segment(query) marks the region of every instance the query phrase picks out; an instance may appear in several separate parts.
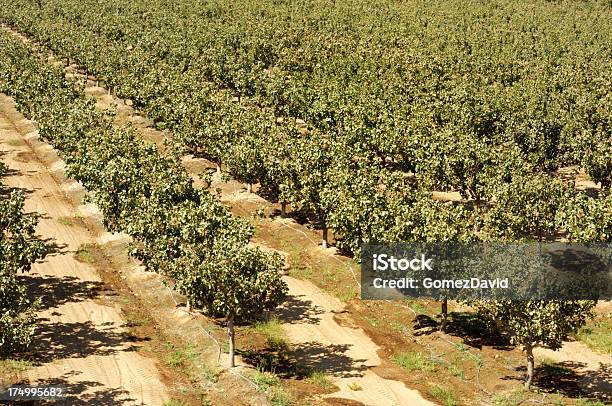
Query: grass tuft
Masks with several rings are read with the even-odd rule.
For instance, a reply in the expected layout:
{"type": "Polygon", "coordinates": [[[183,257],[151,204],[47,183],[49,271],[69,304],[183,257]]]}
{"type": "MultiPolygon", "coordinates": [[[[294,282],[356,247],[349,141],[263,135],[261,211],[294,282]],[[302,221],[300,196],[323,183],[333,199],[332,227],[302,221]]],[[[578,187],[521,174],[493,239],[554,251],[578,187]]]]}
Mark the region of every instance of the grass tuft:
{"type": "Polygon", "coordinates": [[[33,365],[30,361],[24,360],[6,359],[2,359],[0,362],[0,369],[3,373],[7,373],[9,374],[21,372],[25,371],[33,367],[33,365]]]}
{"type": "Polygon", "coordinates": [[[182,368],[186,367],[190,363],[194,363],[196,360],[198,355],[194,348],[190,345],[188,345],[183,348],[177,348],[169,343],[165,346],[172,350],[166,361],[169,366],[175,368],[182,368]]]}
{"type": "Polygon", "coordinates": [[[250,377],[256,385],[259,392],[265,392],[269,397],[272,406],[289,406],[295,403],[293,397],[285,390],[280,386],[281,382],[280,378],[273,373],[260,370],[250,377]]]}
{"type": "Polygon", "coordinates": [[[270,318],[272,319],[255,323],[254,327],[256,331],[264,335],[266,339],[269,346],[273,348],[289,348],[289,341],[286,332],[283,327],[281,322],[275,318],[270,318]]]}
{"type": "Polygon", "coordinates": [[[355,382],[350,382],[352,383],[348,384],[349,389],[351,389],[353,391],[359,391],[363,390],[362,386],[355,382]]]}
{"type": "Polygon", "coordinates": [[[61,217],[57,219],[57,222],[60,224],[68,226],[73,226],[76,224],[77,224],[78,217],[76,216],[71,217],[67,216],[63,217],[61,217]]]}
{"type": "Polygon", "coordinates": [[[450,374],[463,380],[465,377],[464,371],[460,366],[453,364],[448,364],[447,368],[450,374]]]}
{"type": "Polygon", "coordinates": [[[560,374],[573,373],[573,371],[571,368],[564,366],[558,362],[554,360],[547,358],[543,358],[540,362],[540,367],[548,370],[555,371],[560,374]]]}
{"type": "Polygon", "coordinates": [[[94,257],[91,251],[88,247],[82,246],[80,246],[75,255],[77,260],[81,262],[89,263],[93,263],[94,261],[94,257]]]}
{"type": "Polygon", "coordinates": [[[312,371],[308,377],[308,381],[324,389],[329,389],[333,387],[334,386],[330,378],[324,373],[320,371],[312,371]]]}
{"type": "Polygon", "coordinates": [[[294,400],[292,396],[288,392],[283,389],[279,387],[274,387],[269,390],[269,394],[272,406],[289,406],[294,404],[294,400]]]}
{"type": "Polygon", "coordinates": [[[169,400],[164,402],[162,406],[188,406],[188,404],[180,400],[175,399],[171,399],[169,400]]]}
{"type": "Polygon", "coordinates": [[[583,342],[593,350],[606,354],[612,354],[612,313],[606,317],[589,324],[581,329],[576,335],[577,339],[583,342]]]}
{"type": "Polygon", "coordinates": [[[416,352],[408,352],[392,356],[391,360],[401,367],[407,371],[417,371],[431,372],[435,370],[435,363],[421,354],[416,352]]]}
{"type": "Polygon", "coordinates": [[[278,386],[280,383],[280,379],[274,374],[269,372],[261,371],[257,371],[252,377],[253,382],[257,385],[257,390],[261,392],[267,392],[270,388],[278,386]]]}
{"type": "Polygon", "coordinates": [[[220,373],[220,371],[216,368],[212,366],[208,365],[202,365],[200,368],[200,376],[205,380],[212,383],[216,383],[218,380],[220,373]]]}
{"type": "Polygon", "coordinates": [[[458,404],[454,396],[452,390],[439,386],[435,386],[429,390],[430,395],[442,402],[444,406],[457,406],[458,404]]]}

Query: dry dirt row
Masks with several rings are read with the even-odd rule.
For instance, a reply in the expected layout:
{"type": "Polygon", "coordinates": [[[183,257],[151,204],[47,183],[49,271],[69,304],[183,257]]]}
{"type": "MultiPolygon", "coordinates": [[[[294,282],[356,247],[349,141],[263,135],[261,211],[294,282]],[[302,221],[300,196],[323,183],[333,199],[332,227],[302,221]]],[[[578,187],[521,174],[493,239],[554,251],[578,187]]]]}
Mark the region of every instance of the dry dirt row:
{"type": "Polygon", "coordinates": [[[559,363],[559,365],[569,368],[578,372],[579,380],[577,383],[582,390],[592,396],[612,401],[612,356],[593,352],[585,344],[575,341],[570,342],[565,342],[562,348],[557,351],[543,348],[537,348],[533,351],[538,359],[549,359],[559,363]]]}
{"type": "Polygon", "coordinates": [[[31,272],[32,283],[44,300],[39,315],[41,319],[33,350],[39,356],[41,364],[28,371],[27,376],[32,383],[67,384],[75,395],[67,404],[74,405],[160,405],[168,398],[166,388],[162,382],[154,361],[139,354],[140,343],[128,331],[120,314],[119,304],[114,302],[114,292],[105,290],[99,275],[90,264],[79,261],[75,255],[81,245],[95,242],[95,236],[82,224],[66,224],[64,219],[73,217],[76,208],[66,199],[64,192],[50,172],[39,160],[28,143],[25,131],[34,129],[22,118],[12,113],[12,101],[0,94],[0,159],[11,169],[4,181],[7,186],[23,190],[27,194],[26,211],[38,213],[41,217],[36,231],[38,236],[52,246],[52,252],[43,260],[34,265],[31,272]]]}

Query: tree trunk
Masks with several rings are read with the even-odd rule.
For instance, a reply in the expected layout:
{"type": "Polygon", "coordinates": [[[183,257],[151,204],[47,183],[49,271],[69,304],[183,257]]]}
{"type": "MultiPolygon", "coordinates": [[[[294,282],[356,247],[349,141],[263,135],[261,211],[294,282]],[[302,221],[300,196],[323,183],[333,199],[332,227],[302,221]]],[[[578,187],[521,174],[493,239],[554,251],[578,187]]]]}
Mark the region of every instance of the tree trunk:
{"type": "Polygon", "coordinates": [[[441,304],[441,331],[445,332],[448,315],[448,301],[447,297],[444,297],[441,304]]]}
{"type": "Polygon", "coordinates": [[[252,183],[247,183],[247,193],[250,193],[248,194],[252,193],[252,183]]]}
{"type": "Polygon", "coordinates": [[[322,230],[322,247],[324,248],[328,248],[328,229],[326,225],[324,223],[322,230]]]}
{"type": "Polygon", "coordinates": [[[228,318],[227,324],[229,340],[229,367],[231,368],[235,367],[235,346],[234,327],[234,323],[233,316],[232,316],[228,318]]]}
{"type": "Polygon", "coordinates": [[[526,390],[529,390],[533,379],[534,369],[534,363],[533,346],[530,344],[526,345],[525,344],[525,349],[527,356],[527,374],[524,386],[526,390]]]}
{"type": "Polygon", "coordinates": [[[286,207],[287,203],[286,201],[282,201],[281,204],[281,216],[282,218],[286,217],[286,207]]]}
{"type": "Polygon", "coordinates": [[[186,304],[186,311],[189,312],[191,311],[191,305],[189,299],[187,299],[186,304]]]}
{"type": "Polygon", "coordinates": [[[221,162],[220,160],[215,164],[216,166],[216,172],[219,176],[221,173],[221,162]]]}

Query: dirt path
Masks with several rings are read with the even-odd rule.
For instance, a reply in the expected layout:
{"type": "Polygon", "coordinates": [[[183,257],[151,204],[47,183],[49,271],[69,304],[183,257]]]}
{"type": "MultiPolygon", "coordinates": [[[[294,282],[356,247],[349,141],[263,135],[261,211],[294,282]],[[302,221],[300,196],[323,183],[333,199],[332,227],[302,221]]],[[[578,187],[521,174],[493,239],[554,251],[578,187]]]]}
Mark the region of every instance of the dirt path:
{"type": "MultiPolygon", "coordinates": [[[[277,312],[277,316],[282,322],[291,342],[296,349],[295,354],[301,364],[326,373],[340,390],[324,398],[345,399],[359,402],[367,406],[436,405],[421,396],[417,390],[410,389],[401,382],[382,378],[370,369],[382,363],[377,354],[379,347],[360,329],[342,326],[333,319],[344,308],[344,304],[310,282],[285,276],[289,289],[289,299],[277,312]]],[[[147,140],[160,144],[164,138],[165,134],[149,127],[146,119],[136,114],[131,107],[110,95],[103,88],[91,86],[85,92],[97,99],[98,108],[108,108],[116,104],[117,112],[117,124],[132,123],[147,140]]],[[[244,192],[244,186],[236,181],[221,181],[219,176],[215,175],[211,187],[221,189],[221,200],[231,205],[234,213],[246,217],[260,208],[270,206],[269,202],[255,194],[244,192]]],[[[300,248],[317,256],[329,256],[328,261],[338,260],[333,256],[335,249],[322,250],[317,244],[316,236],[310,235],[308,231],[295,230],[299,225],[292,220],[277,218],[268,223],[271,238],[282,230],[297,234],[291,242],[299,244],[300,248]]],[[[212,168],[212,164],[203,159],[185,157],[183,164],[197,185],[203,185],[198,175],[206,168],[212,168]]],[[[273,243],[265,238],[254,238],[255,244],[267,247],[273,243]]],[[[283,250],[276,250],[287,257],[283,250]]]]}
{"type": "Polygon", "coordinates": [[[601,354],[594,352],[584,344],[576,341],[564,343],[562,348],[557,351],[541,348],[536,348],[534,352],[537,358],[544,359],[550,359],[558,363],[562,366],[570,368],[578,372],[580,378],[577,385],[586,393],[597,398],[606,399],[612,402],[612,356],[601,354]]]}
{"type": "Polygon", "coordinates": [[[41,262],[34,265],[31,274],[33,285],[39,289],[43,299],[40,328],[35,340],[33,351],[39,354],[40,364],[27,372],[31,383],[67,384],[75,396],[66,403],[72,405],[160,405],[169,397],[153,360],[138,354],[140,344],[125,328],[114,292],[105,289],[100,277],[92,266],[78,260],[75,255],[81,245],[95,242],[95,238],[84,225],[65,221],[75,216],[76,208],[65,197],[64,193],[48,169],[38,159],[26,140],[26,132],[33,129],[12,109],[12,100],[0,94],[0,159],[12,170],[4,180],[7,186],[23,189],[27,193],[26,210],[36,212],[42,215],[36,233],[54,247],[53,251],[41,262]]]}
{"type": "Polygon", "coordinates": [[[378,348],[362,329],[340,326],[334,319],[334,315],[343,311],[344,304],[324,292],[308,281],[285,277],[290,293],[289,299],[277,312],[277,316],[285,323],[284,327],[291,341],[296,347],[295,355],[302,365],[322,371],[329,375],[333,382],[340,390],[324,397],[349,399],[373,406],[394,405],[436,405],[422,398],[418,391],[410,389],[400,382],[382,378],[370,369],[380,365],[381,361],[377,354],[378,348]]]}

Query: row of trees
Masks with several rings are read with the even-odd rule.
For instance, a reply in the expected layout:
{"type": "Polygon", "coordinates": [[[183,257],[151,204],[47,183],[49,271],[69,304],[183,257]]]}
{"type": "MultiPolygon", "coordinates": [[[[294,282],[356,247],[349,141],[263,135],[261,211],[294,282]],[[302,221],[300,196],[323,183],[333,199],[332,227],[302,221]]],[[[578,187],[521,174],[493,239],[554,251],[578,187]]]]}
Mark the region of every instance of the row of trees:
{"type": "MultiPolygon", "coordinates": [[[[187,296],[191,306],[203,309],[212,316],[225,318],[229,329],[231,355],[230,362],[234,365],[233,322],[249,320],[283,301],[287,288],[280,275],[281,260],[278,254],[270,254],[247,245],[253,233],[252,226],[246,221],[233,217],[228,209],[206,190],[197,190],[175,154],[163,155],[154,145],[141,143],[135,131],[128,127],[114,130],[110,113],[97,111],[93,102],[67,82],[61,69],[52,67],[22,44],[2,33],[0,37],[0,46],[4,51],[0,57],[0,91],[12,96],[23,113],[37,122],[41,136],[59,150],[67,165],[67,174],[80,182],[90,191],[94,202],[100,207],[106,228],[113,232],[124,231],[134,238],[133,253],[151,270],[158,272],[173,282],[176,290],[187,296]]],[[[16,258],[23,261],[31,258],[19,251],[16,258]]],[[[11,199],[17,207],[24,200],[16,196],[11,199]]],[[[17,325],[17,320],[6,320],[17,325]]]]}
{"type": "MultiPolygon", "coordinates": [[[[27,347],[30,343],[36,327],[36,311],[39,305],[39,300],[30,296],[23,274],[29,271],[33,263],[37,260],[43,258],[47,251],[45,244],[36,239],[34,235],[37,219],[34,214],[25,214],[24,209],[24,193],[17,191],[11,191],[0,184],[0,356],[9,354],[27,347]]],[[[0,180],[6,173],[6,168],[0,161],[0,180]]]]}
{"type": "Polygon", "coordinates": [[[520,14],[521,2],[460,6],[459,1],[415,7],[423,14],[414,17],[412,4],[388,4],[387,10],[366,2],[328,2],[320,0],[300,4],[259,1],[238,2],[136,1],[124,5],[110,0],[103,2],[46,0],[42,5],[32,1],[8,2],[0,17],[67,59],[77,61],[122,97],[128,98],[191,151],[223,164],[234,177],[248,184],[259,183],[267,196],[307,213],[326,232],[331,228],[337,237],[337,245],[359,257],[360,245],[366,241],[527,239],[564,234],[573,239],[585,239],[606,241],[611,231],[610,221],[596,221],[611,210],[610,87],[609,11],[603,5],[538,3],[533,18],[520,14]],[[576,192],[572,179],[560,180],[557,169],[580,165],[603,190],[596,196],[576,192]],[[447,204],[432,199],[432,190],[460,192],[464,202],[447,204]],[[305,119],[308,128],[297,129],[295,118],[305,119]],[[595,16],[601,19],[600,26],[590,23],[595,16]],[[570,19],[572,24],[557,23],[570,19]]]}

